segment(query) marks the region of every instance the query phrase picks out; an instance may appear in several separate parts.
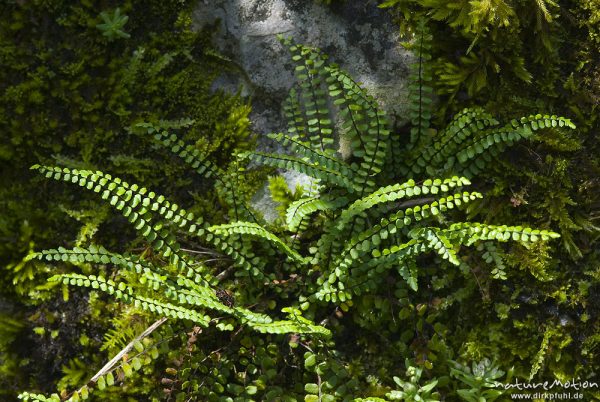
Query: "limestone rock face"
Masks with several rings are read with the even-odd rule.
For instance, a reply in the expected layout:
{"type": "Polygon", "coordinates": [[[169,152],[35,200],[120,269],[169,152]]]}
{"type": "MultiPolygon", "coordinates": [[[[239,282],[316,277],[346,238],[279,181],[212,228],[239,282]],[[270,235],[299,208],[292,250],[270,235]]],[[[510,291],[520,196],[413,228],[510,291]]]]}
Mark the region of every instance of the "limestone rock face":
{"type": "Polygon", "coordinates": [[[254,129],[258,134],[279,131],[285,129],[285,122],[281,114],[281,104],[294,80],[288,52],[276,38],[277,34],[291,36],[296,42],[320,48],[368,89],[370,94],[379,100],[392,119],[403,121],[406,115],[405,111],[407,90],[408,63],[412,56],[400,46],[398,30],[384,10],[379,10],[375,1],[341,1],[332,7],[327,7],[313,0],[200,0],[194,14],[194,21],[197,28],[216,25],[215,42],[221,52],[240,66],[247,73],[247,79],[242,76],[223,76],[214,84],[219,87],[236,91],[241,84],[245,94],[252,96],[254,129]]]}
{"type": "MultiPolygon", "coordinates": [[[[236,92],[241,86],[244,94],[252,98],[252,112],[250,116],[254,131],[259,134],[285,131],[286,125],[281,106],[295,80],[289,53],[277,38],[278,34],[292,37],[295,42],[319,48],[329,55],[329,60],[338,64],[366,87],[388,113],[392,122],[406,122],[406,108],[408,65],[412,55],[399,45],[399,31],[385,11],[378,9],[375,1],[341,1],[330,8],[313,0],[200,0],[194,14],[194,22],[197,29],[208,28],[218,30],[213,37],[221,53],[238,65],[245,73],[236,74],[226,73],[214,83],[214,87],[236,92]]],[[[276,218],[276,210],[266,187],[254,197],[253,204],[270,221],[276,218]]],[[[294,172],[284,172],[284,177],[293,190],[297,182],[309,184],[310,178],[294,172]]],[[[273,145],[263,137],[259,139],[259,149],[268,150],[273,145]]]]}

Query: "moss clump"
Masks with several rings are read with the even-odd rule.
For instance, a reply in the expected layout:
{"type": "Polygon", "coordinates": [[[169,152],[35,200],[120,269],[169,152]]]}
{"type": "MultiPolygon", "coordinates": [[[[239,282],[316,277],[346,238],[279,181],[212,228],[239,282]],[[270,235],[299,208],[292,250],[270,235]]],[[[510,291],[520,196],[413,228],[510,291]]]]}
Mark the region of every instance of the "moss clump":
{"type": "MultiPolygon", "coordinates": [[[[90,240],[107,216],[96,202],[33,179],[28,167],[35,163],[67,163],[71,166],[107,170],[167,193],[190,204],[195,212],[221,213],[217,198],[207,193],[204,202],[196,202],[195,192],[204,194],[208,188],[202,181],[183,174],[184,169],[176,160],[154,151],[152,144],[129,133],[126,128],[140,120],[192,118],[195,122],[185,138],[211,154],[218,149],[226,151],[213,156],[217,163],[225,165],[234,148],[246,149],[251,143],[248,126],[249,106],[236,94],[222,93],[211,88],[215,78],[230,65],[211,48],[211,33],[193,31],[191,20],[192,1],[95,1],[3,1],[0,5],[0,111],[0,211],[0,265],[6,269],[0,279],[0,313],[23,319],[15,328],[21,332],[21,338],[50,317],[61,321],[56,292],[49,292],[46,280],[50,268],[42,264],[22,261],[30,249],[56,243],[55,232],[65,233],[62,244],[76,244],[90,240]],[[65,210],[73,219],[64,223],[65,210]],[[104,35],[113,28],[113,35],[104,35]]],[[[0,332],[0,400],[22,388],[45,389],[60,375],[61,364],[79,352],[87,365],[95,357],[84,349],[97,350],[100,339],[93,339],[84,346],[76,339],[59,343],[73,346],[55,353],[62,358],[49,370],[31,360],[26,350],[16,348],[14,331],[0,332]],[[24,372],[32,379],[26,384],[24,372]]],[[[98,232],[116,249],[125,249],[133,238],[127,226],[118,221],[106,226],[114,229],[98,232]]],[[[31,338],[31,349],[39,348],[47,334],[31,338]]],[[[90,318],[66,317],[73,325],[90,318]]],[[[106,328],[107,316],[100,316],[98,325],[106,328]]]]}

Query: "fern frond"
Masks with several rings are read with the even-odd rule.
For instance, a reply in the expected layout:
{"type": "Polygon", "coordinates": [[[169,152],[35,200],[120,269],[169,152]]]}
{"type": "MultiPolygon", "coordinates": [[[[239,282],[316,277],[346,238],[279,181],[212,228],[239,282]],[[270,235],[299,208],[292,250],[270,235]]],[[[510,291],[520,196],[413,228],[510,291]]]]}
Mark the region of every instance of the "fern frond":
{"type": "Polygon", "coordinates": [[[247,157],[256,161],[256,162],[283,169],[294,170],[312,177],[344,188],[351,192],[359,191],[359,188],[340,172],[319,165],[302,159],[286,155],[278,154],[271,154],[259,152],[247,152],[239,155],[243,158],[247,157]]]}
{"type": "Polygon", "coordinates": [[[316,325],[302,316],[300,310],[289,307],[281,310],[288,314],[288,319],[262,324],[253,324],[253,328],[260,332],[274,334],[300,333],[320,335],[329,338],[331,335],[331,331],[322,326],[316,325]]]}
{"type": "Polygon", "coordinates": [[[70,262],[75,264],[80,263],[111,264],[128,270],[140,274],[139,279],[140,283],[145,284],[151,289],[158,290],[166,279],[166,274],[160,269],[145,261],[135,258],[128,257],[115,253],[111,253],[101,246],[91,245],[87,248],[76,247],[72,249],[67,249],[60,247],[57,249],[50,249],[28,255],[28,259],[36,258],[41,260],[70,262]]]}
{"type": "Polygon", "coordinates": [[[493,240],[503,242],[512,240],[526,244],[541,241],[547,241],[551,239],[560,238],[559,234],[551,231],[535,229],[519,226],[494,225],[472,222],[460,222],[450,225],[448,229],[443,229],[444,235],[460,244],[470,245],[478,241],[493,240]]]}
{"type": "Polygon", "coordinates": [[[237,186],[231,179],[227,173],[221,169],[208,159],[208,155],[192,145],[187,144],[176,135],[168,132],[165,128],[173,128],[186,127],[190,125],[195,121],[188,119],[182,119],[178,121],[161,121],[158,126],[148,122],[138,123],[132,127],[132,131],[138,133],[145,133],[150,135],[163,146],[179,157],[197,173],[206,178],[213,178],[221,185],[217,188],[225,195],[225,200],[232,209],[232,216],[237,220],[241,218],[248,218],[256,221],[254,215],[250,210],[243,199],[240,198],[236,190],[237,186]]]}
{"type": "Polygon", "coordinates": [[[283,107],[285,116],[286,116],[288,128],[287,129],[290,136],[298,136],[299,138],[303,138],[310,141],[306,131],[305,119],[301,107],[300,103],[298,100],[298,95],[296,88],[292,87],[285,102],[283,107]]]}
{"type": "Polygon", "coordinates": [[[463,177],[455,177],[444,179],[429,179],[419,185],[412,179],[404,183],[381,187],[367,196],[357,200],[342,212],[335,224],[335,228],[340,231],[351,222],[354,217],[379,205],[396,201],[402,199],[421,195],[434,194],[441,192],[446,192],[471,184],[469,180],[463,177]]]}
{"type": "MultiPolygon", "coordinates": [[[[460,187],[471,184],[467,179],[456,177],[442,180],[438,179],[433,180],[429,179],[419,186],[412,180],[399,184],[382,187],[367,196],[357,200],[343,211],[337,219],[333,221],[329,228],[318,242],[318,252],[317,257],[331,254],[332,252],[337,251],[336,239],[345,233],[348,237],[352,238],[357,233],[362,231],[366,222],[366,212],[377,207],[394,202],[400,199],[421,195],[434,194],[441,192],[447,192],[454,188],[460,187]],[[331,244],[336,245],[332,248],[331,244]]],[[[449,203],[443,198],[443,205],[452,208],[454,204],[449,203]]],[[[437,211],[438,203],[431,204],[434,211],[437,211]]],[[[356,254],[355,248],[351,248],[353,254],[356,254]]],[[[425,208],[429,208],[428,204],[425,208]]]]}
{"type": "MultiPolygon", "coordinates": [[[[196,120],[188,118],[181,118],[176,120],[159,120],[157,127],[164,129],[162,130],[180,129],[185,128],[189,128],[195,124],[196,120]]],[[[143,124],[139,127],[143,127],[143,124]]]]}
{"type": "Polygon", "coordinates": [[[296,64],[295,73],[297,80],[298,95],[301,100],[301,105],[304,109],[303,118],[303,126],[310,142],[314,148],[326,153],[334,153],[333,146],[334,142],[332,118],[328,107],[326,92],[324,88],[327,73],[324,67],[326,56],[316,49],[294,43],[288,38],[279,37],[280,41],[287,47],[292,55],[292,61],[296,64]]]}
{"type": "Polygon", "coordinates": [[[374,185],[371,177],[381,172],[385,163],[389,132],[389,124],[385,111],[381,110],[375,100],[348,74],[333,64],[326,68],[332,78],[328,80],[330,95],[340,110],[339,116],[342,120],[343,126],[351,146],[353,156],[362,160],[360,163],[351,163],[352,168],[357,172],[355,181],[361,188],[363,194],[371,190],[374,185]]]}
{"type": "Polygon", "coordinates": [[[298,229],[301,225],[303,220],[312,214],[318,211],[328,211],[346,204],[348,200],[344,197],[340,197],[332,200],[326,197],[311,197],[307,198],[303,198],[292,203],[289,206],[286,213],[286,222],[289,230],[294,231],[298,229]]]}
{"type": "MultiPolygon", "coordinates": [[[[515,142],[532,136],[534,132],[544,128],[563,127],[575,129],[575,125],[568,119],[562,117],[538,114],[520,118],[519,120],[513,120],[501,128],[495,128],[484,130],[476,136],[469,138],[465,141],[455,150],[456,156],[456,161],[462,165],[466,165],[467,161],[474,160],[479,163],[468,163],[465,173],[472,175],[477,174],[491,158],[484,155],[495,155],[506,147],[511,145],[515,142]]],[[[450,170],[455,163],[455,159],[449,159],[443,169],[450,170]]]]}
{"type": "Polygon", "coordinates": [[[489,241],[482,241],[478,247],[478,250],[484,250],[482,257],[486,263],[491,264],[493,263],[495,267],[492,270],[492,276],[494,279],[507,280],[506,272],[506,268],[503,255],[493,242],[489,241]]]}
{"type": "Polygon", "coordinates": [[[379,281],[383,279],[383,273],[388,270],[393,266],[399,264],[404,260],[409,258],[413,258],[417,255],[427,251],[427,247],[419,240],[412,239],[407,242],[402,244],[387,248],[380,252],[373,252],[373,257],[368,259],[366,262],[348,272],[336,277],[333,273],[324,282],[319,289],[314,295],[317,299],[334,302],[339,301],[341,302],[352,299],[354,295],[359,295],[374,288],[379,281]]]}
{"type": "Polygon", "coordinates": [[[342,127],[352,147],[352,155],[363,160],[359,162],[353,162],[350,166],[356,173],[354,181],[364,191],[368,191],[374,184],[370,177],[380,172],[384,165],[389,132],[387,119],[384,111],[379,110],[377,103],[365,90],[346,73],[333,64],[325,64],[326,58],[319,50],[292,43],[291,39],[280,38],[292,53],[292,59],[296,64],[296,75],[299,82],[298,91],[291,91],[285,114],[288,118],[289,132],[298,134],[307,133],[312,147],[331,156],[335,151],[330,147],[334,144],[332,117],[333,113],[328,106],[328,97],[338,106],[339,116],[343,122],[342,127]]]}
{"type": "Polygon", "coordinates": [[[410,65],[409,86],[409,116],[412,124],[410,142],[410,148],[415,147],[425,136],[430,126],[433,108],[433,89],[430,83],[432,79],[431,69],[428,62],[431,58],[431,44],[432,36],[429,32],[425,20],[421,19],[418,24],[415,33],[416,39],[416,43],[414,47],[416,55],[416,62],[410,65]]]}
{"type": "Polygon", "coordinates": [[[420,239],[424,241],[429,249],[432,250],[444,259],[449,261],[452,264],[458,266],[460,265],[455,248],[448,237],[447,238],[441,228],[427,227],[425,228],[420,228],[409,233],[409,236],[415,239],[420,239]]]}
{"type": "Polygon", "coordinates": [[[265,263],[261,257],[257,255],[243,243],[243,238],[239,237],[238,241],[229,241],[223,240],[220,236],[216,236],[212,232],[207,235],[207,240],[211,242],[216,249],[228,256],[232,259],[237,267],[243,269],[242,271],[238,271],[237,275],[242,275],[243,271],[259,279],[263,279],[265,275],[263,271],[265,263]]]}
{"type": "Polygon", "coordinates": [[[140,295],[129,286],[123,282],[117,283],[111,280],[107,280],[101,276],[74,274],[65,274],[63,275],[55,275],[47,280],[57,282],[61,282],[66,285],[78,286],[87,288],[98,289],[126,303],[131,304],[138,308],[165,316],[174,318],[191,320],[201,326],[207,327],[211,318],[193,310],[177,305],[161,301],[140,295]]]}
{"type": "Polygon", "coordinates": [[[458,148],[466,139],[482,129],[498,124],[491,116],[480,109],[465,109],[454,117],[452,121],[447,125],[445,129],[438,133],[435,139],[431,139],[429,144],[419,151],[415,159],[409,159],[407,173],[411,171],[417,174],[426,171],[430,174],[437,174],[436,169],[438,170],[447,160],[453,160],[458,148]]]}
{"type": "Polygon", "coordinates": [[[193,275],[191,268],[179,251],[180,247],[174,236],[163,222],[169,222],[185,230],[189,235],[204,236],[207,224],[200,218],[195,218],[193,214],[175,204],[168,201],[162,195],[158,195],[144,188],[139,188],[136,184],[130,185],[119,178],[100,172],[34,165],[31,169],[37,170],[48,178],[72,183],[101,194],[102,199],[108,200],[109,204],[122,213],[134,227],[153,247],[158,252],[181,270],[188,268],[189,275],[193,275]],[[155,214],[159,216],[165,221],[151,224],[155,214]]]}
{"type": "Polygon", "coordinates": [[[275,235],[257,224],[249,222],[233,222],[235,223],[213,226],[208,230],[218,235],[225,236],[230,236],[233,234],[242,234],[251,236],[261,238],[272,244],[284,253],[294,261],[303,264],[307,262],[307,260],[292,249],[275,235]]]}
{"type": "Polygon", "coordinates": [[[54,393],[48,397],[42,394],[38,394],[26,392],[23,392],[18,395],[19,400],[34,402],[61,402],[62,400],[58,394],[54,393]]]}
{"type": "Polygon", "coordinates": [[[326,168],[333,171],[339,171],[342,175],[352,179],[355,172],[352,171],[352,168],[339,159],[334,157],[327,153],[311,148],[310,144],[299,140],[298,137],[292,136],[287,136],[281,133],[276,134],[270,134],[267,136],[285,147],[289,147],[290,151],[300,154],[307,158],[316,165],[324,166],[326,168]]]}
{"type": "MultiPolygon", "coordinates": [[[[68,274],[53,277],[48,280],[53,281],[60,281],[65,284],[79,286],[101,290],[137,307],[147,311],[175,318],[197,320],[201,315],[194,310],[186,309],[185,305],[205,308],[232,315],[251,326],[256,323],[261,325],[272,322],[271,318],[263,314],[256,313],[241,307],[229,307],[220,302],[214,291],[209,288],[203,288],[186,278],[181,277],[177,278],[177,285],[161,280],[160,290],[163,290],[165,296],[178,304],[165,303],[155,299],[155,291],[159,290],[159,286],[145,289],[152,292],[153,297],[146,297],[141,294],[142,289],[134,289],[122,283],[118,283],[93,275],[88,276],[77,274],[68,274]],[[185,314],[184,318],[180,314],[185,314]]],[[[208,324],[210,317],[205,317],[208,324]]],[[[195,321],[200,323],[204,321],[195,321]]]]}
{"type": "MultiPolygon", "coordinates": [[[[178,138],[176,134],[172,134],[165,130],[164,125],[173,126],[173,122],[163,122],[158,125],[148,122],[140,122],[131,127],[133,132],[152,135],[155,140],[176,155],[182,159],[197,173],[206,178],[212,178],[210,177],[220,178],[224,176],[225,172],[223,171],[208,159],[208,155],[200,151],[197,147],[187,144],[182,140],[178,138]]],[[[194,122],[191,120],[183,120],[174,125],[176,127],[180,126],[185,127],[194,122]]]]}
{"type": "Polygon", "coordinates": [[[380,246],[393,236],[400,230],[410,225],[414,222],[418,222],[422,220],[439,214],[458,205],[472,201],[478,198],[482,198],[482,194],[475,192],[464,192],[447,196],[432,202],[407,208],[403,210],[398,211],[391,215],[381,219],[380,223],[369,228],[365,231],[354,237],[348,242],[338,258],[333,264],[334,268],[333,275],[329,277],[330,284],[336,281],[335,277],[341,277],[347,274],[351,267],[364,263],[364,260],[373,257],[377,258],[381,256],[380,246]]]}

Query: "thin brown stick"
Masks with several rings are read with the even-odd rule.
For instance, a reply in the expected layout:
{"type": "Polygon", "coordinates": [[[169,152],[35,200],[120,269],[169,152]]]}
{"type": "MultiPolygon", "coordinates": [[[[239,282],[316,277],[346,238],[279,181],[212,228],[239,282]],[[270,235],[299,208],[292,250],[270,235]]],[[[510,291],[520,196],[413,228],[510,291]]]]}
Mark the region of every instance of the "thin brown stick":
{"type": "Polygon", "coordinates": [[[143,332],[128,344],[116,355],[97,372],[89,381],[93,383],[96,383],[100,377],[106,374],[111,371],[116,364],[120,361],[123,356],[133,349],[135,342],[141,341],[143,339],[148,336],[153,332],[167,320],[167,317],[162,317],[151,325],[143,332]]]}

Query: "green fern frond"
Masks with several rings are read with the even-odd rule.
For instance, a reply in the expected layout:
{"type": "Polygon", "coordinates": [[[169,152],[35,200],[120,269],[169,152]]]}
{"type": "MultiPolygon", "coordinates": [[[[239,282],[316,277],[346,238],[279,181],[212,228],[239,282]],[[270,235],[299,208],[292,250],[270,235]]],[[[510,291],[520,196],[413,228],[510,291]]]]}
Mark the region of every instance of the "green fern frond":
{"type": "Polygon", "coordinates": [[[447,260],[452,264],[458,266],[460,265],[455,247],[451,242],[449,238],[445,236],[443,231],[440,228],[429,227],[425,228],[420,228],[409,233],[409,236],[415,239],[421,239],[426,243],[428,248],[436,253],[445,260],[447,260]]]}
{"type": "Polygon", "coordinates": [[[312,177],[319,180],[342,187],[351,192],[359,191],[359,188],[340,172],[335,170],[329,169],[323,166],[298,158],[286,155],[278,154],[271,154],[259,152],[249,152],[240,154],[240,158],[249,158],[259,163],[283,169],[294,170],[312,177]]]}
{"type": "Polygon", "coordinates": [[[289,230],[294,231],[298,229],[301,225],[302,221],[317,211],[328,211],[346,204],[348,200],[344,197],[340,197],[332,200],[326,197],[311,197],[309,198],[303,198],[292,203],[289,206],[286,213],[286,222],[289,230]]]}
{"type": "Polygon", "coordinates": [[[260,279],[265,278],[264,267],[265,263],[261,257],[256,255],[253,251],[242,242],[243,238],[238,238],[237,241],[227,241],[216,235],[211,232],[207,237],[207,238],[217,250],[231,257],[237,267],[245,270],[237,272],[240,276],[242,271],[260,279]]]}
{"type": "Polygon", "coordinates": [[[104,278],[100,276],[91,275],[87,276],[79,274],[66,274],[51,277],[48,281],[59,282],[68,285],[98,289],[126,303],[131,304],[138,308],[165,316],[174,318],[191,320],[201,326],[207,327],[210,322],[211,318],[196,311],[177,305],[147,297],[140,295],[129,286],[123,282],[118,283],[104,278]]]}
{"type": "Polygon", "coordinates": [[[322,151],[313,149],[310,144],[299,140],[298,137],[292,136],[287,136],[281,133],[276,134],[270,134],[267,136],[285,147],[289,147],[290,151],[300,154],[307,158],[316,165],[319,165],[333,171],[338,171],[343,175],[352,179],[354,173],[351,167],[347,165],[342,161],[322,151]]]}
{"type": "Polygon", "coordinates": [[[408,98],[409,102],[409,117],[412,124],[410,142],[410,148],[418,145],[426,135],[429,129],[433,110],[433,89],[431,85],[432,75],[429,61],[431,58],[431,44],[432,36],[427,28],[426,21],[423,19],[419,21],[415,34],[416,38],[416,43],[414,46],[416,62],[410,65],[409,86],[409,94],[408,98]]]}
{"type": "Polygon", "coordinates": [[[263,314],[256,313],[242,307],[230,307],[221,303],[213,290],[200,288],[192,282],[184,278],[178,278],[177,285],[169,284],[163,281],[164,295],[177,304],[157,300],[155,291],[160,289],[150,289],[153,297],[143,296],[140,289],[135,289],[122,282],[117,283],[99,276],[74,274],[52,276],[49,281],[57,281],[69,285],[97,289],[112,295],[116,298],[143,310],[174,318],[188,319],[203,326],[207,326],[211,318],[184,306],[191,306],[205,308],[234,316],[251,327],[268,325],[273,322],[271,318],[263,314]],[[179,287],[179,285],[188,287],[179,287]]]}
{"type": "Polygon", "coordinates": [[[324,327],[313,324],[311,321],[304,318],[299,310],[290,307],[282,309],[282,311],[288,313],[288,319],[269,323],[259,324],[254,324],[252,328],[260,332],[273,334],[302,333],[320,335],[327,338],[331,336],[331,331],[324,327]]]}
{"type": "Polygon", "coordinates": [[[140,134],[152,135],[155,140],[180,158],[200,175],[206,178],[214,178],[220,186],[216,187],[224,195],[224,199],[231,208],[231,215],[236,220],[244,218],[256,221],[256,219],[236,189],[238,186],[232,180],[229,174],[210,161],[207,154],[178,138],[176,134],[170,133],[167,129],[189,127],[195,122],[190,119],[181,119],[176,121],[165,121],[161,120],[158,125],[148,122],[138,123],[131,127],[131,131],[140,134]]]}
{"type": "Polygon", "coordinates": [[[53,394],[48,397],[42,394],[38,394],[26,392],[23,392],[18,395],[18,398],[24,401],[39,402],[61,402],[62,400],[59,395],[55,393],[53,394]]]}
{"type": "Polygon", "coordinates": [[[130,185],[119,178],[100,172],[34,165],[31,169],[36,170],[48,178],[73,183],[97,193],[101,193],[102,199],[107,200],[109,204],[122,213],[140,234],[164,257],[169,259],[170,263],[176,266],[182,271],[187,268],[190,275],[193,275],[193,271],[183,255],[179,252],[180,246],[172,233],[164,222],[175,224],[192,236],[204,236],[206,225],[202,219],[195,217],[176,204],[170,202],[163,197],[143,187],[139,188],[136,184],[130,185]],[[161,217],[163,221],[152,224],[155,214],[161,217]]]}
{"type": "Polygon", "coordinates": [[[154,139],[173,153],[182,159],[197,173],[206,178],[214,177],[219,178],[224,176],[226,172],[223,171],[208,159],[208,155],[199,150],[197,147],[187,144],[176,135],[166,131],[165,126],[174,127],[185,127],[194,123],[192,120],[180,120],[179,122],[167,121],[163,121],[157,125],[149,122],[140,122],[131,127],[132,131],[139,134],[141,133],[153,136],[154,139]]]}
{"type": "Polygon", "coordinates": [[[478,250],[483,251],[482,257],[486,263],[495,265],[491,272],[494,279],[498,279],[503,280],[507,279],[506,272],[506,267],[503,254],[493,242],[489,241],[482,241],[478,247],[478,250]]]}
{"type": "Polygon", "coordinates": [[[283,107],[284,113],[286,117],[288,125],[287,129],[290,136],[298,136],[299,138],[303,138],[310,141],[306,131],[305,118],[303,114],[296,89],[293,86],[290,90],[283,107]]]}
{"type": "Polygon", "coordinates": [[[406,259],[413,258],[418,255],[428,251],[427,247],[420,241],[413,239],[405,243],[384,249],[382,252],[374,252],[373,257],[346,273],[336,276],[332,273],[324,282],[319,289],[314,295],[316,299],[334,302],[338,301],[343,302],[352,299],[354,295],[360,295],[360,294],[376,288],[378,282],[382,280],[384,272],[396,265],[401,264],[406,259]]]}
{"type": "Polygon", "coordinates": [[[119,254],[109,252],[101,246],[91,245],[87,248],[76,247],[72,249],[67,249],[60,247],[57,249],[50,249],[29,255],[28,259],[36,258],[41,260],[77,263],[111,264],[118,267],[124,268],[132,272],[140,274],[139,281],[143,284],[148,283],[148,287],[154,290],[158,290],[166,279],[166,274],[156,267],[145,261],[140,260],[136,258],[129,258],[119,254]]]}
{"type": "MultiPolygon", "coordinates": [[[[456,154],[456,159],[461,165],[466,166],[465,173],[472,175],[479,173],[485,165],[491,158],[485,155],[495,155],[506,147],[511,145],[515,142],[532,136],[534,132],[544,128],[564,127],[572,129],[576,128],[574,124],[568,119],[562,117],[538,114],[512,121],[503,127],[483,130],[475,136],[469,138],[465,141],[455,150],[456,154]],[[475,163],[466,164],[473,159],[475,163]]],[[[450,169],[455,163],[454,159],[449,159],[443,169],[450,169]]]]}
{"type": "Polygon", "coordinates": [[[329,93],[334,103],[340,110],[339,116],[342,121],[342,126],[352,149],[352,156],[362,159],[362,162],[352,164],[353,169],[358,173],[356,178],[359,185],[363,186],[364,191],[369,191],[373,183],[368,178],[382,171],[386,155],[389,133],[389,123],[385,112],[381,110],[374,98],[367,94],[365,90],[348,74],[334,65],[329,65],[326,70],[331,74],[329,93]]]}
{"type": "Polygon", "coordinates": [[[465,109],[457,114],[450,123],[434,137],[429,140],[427,145],[423,147],[417,155],[415,159],[409,159],[405,170],[407,173],[411,171],[417,174],[426,171],[430,174],[434,174],[436,169],[448,160],[453,159],[459,145],[463,143],[468,137],[472,136],[479,131],[499,123],[481,109],[465,109]]]}
{"type": "MultiPolygon", "coordinates": [[[[418,185],[412,180],[399,184],[382,187],[367,196],[357,200],[341,212],[340,216],[332,223],[332,230],[328,235],[327,241],[332,240],[345,230],[350,225],[350,235],[354,236],[353,229],[359,228],[364,221],[364,214],[368,211],[386,204],[395,202],[401,199],[413,197],[421,195],[438,194],[440,191],[444,193],[471,183],[465,178],[454,177],[442,180],[441,179],[427,180],[420,185],[418,185]]],[[[437,209],[437,205],[432,205],[434,209],[437,209]]]]}
{"type": "Polygon", "coordinates": [[[306,259],[293,250],[278,237],[261,226],[257,224],[249,222],[233,222],[235,223],[213,226],[208,230],[220,236],[230,236],[233,234],[242,234],[259,238],[261,238],[272,244],[284,253],[294,261],[303,264],[307,263],[306,259]]]}
{"type": "Polygon", "coordinates": [[[470,245],[478,241],[493,240],[502,242],[511,241],[517,241],[526,244],[541,241],[547,241],[551,239],[560,238],[559,234],[551,231],[535,229],[519,226],[491,225],[473,222],[461,222],[450,225],[447,229],[443,230],[447,237],[452,240],[457,241],[461,244],[470,245]]]}
{"type": "Polygon", "coordinates": [[[381,256],[383,252],[379,250],[381,246],[394,237],[398,231],[412,224],[422,220],[439,214],[458,205],[472,201],[478,198],[482,198],[482,194],[475,192],[463,192],[444,197],[429,203],[414,206],[398,211],[391,215],[381,219],[380,223],[369,228],[346,243],[345,247],[333,265],[334,268],[333,275],[330,275],[330,282],[335,281],[335,277],[341,277],[347,274],[349,270],[354,266],[359,265],[366,259],[373,257],[377,258],[381,256]]]}
{"type": "Polygon", "coordinates": [[[297,63],[296,73],[299,83],[297,90],[293,90],[286,105],[286,116],[288,120],[288,132],[300,134],[306,133],[313,148],[329,155],[333,155],[334,129],[332,122],[333,113],[328,106],[329,99],[336,106],[346,139],[352,146],[352,155],[363,161],[350,163],[351,170],[357,173],[354,177],[357,186],[367,192],[374,184],[370,177],[380,172],[384,165],[389,132],[387,119],[384,111],[380,110],[375,100],[365,92],[365,90],[346,73],[333,64],[325,64],[326,58],[320,51],[305,46],[292,43],[291,39],[280,38],[292,54],[292,60],[297,63]]]}
{"type": "MultiPolygon", "coordinates": [[[[280,40],[289,50],[292,55],[291,59],[297,65],[294,70],[297,80],[298,95],[304,112],[300,114],[294,113],[295,117],[302,116],[306,134],[314,149],[327,153],[333,153],[334,140],[333,135],[333,123],[327,103],[326,91],[324,87],[327,73],[323,67],[327,57],[316,49],[301,45],[292,43],[290,39],[279,36],[280,40]]],[[[294,105],[293,99],[289,104],[294,105]]]]}
{"type": "MultiPolygon", "coordinates": [[[[157,127],[166,130],[188,128],[192,127],[196,122],[196,120],[188,118],[182,118],[175,120],[159,120],[157,127]]],[[[140,127],[144,126],[142,124],[140,127]]]]}
{"type": "Polygon", "coordinates": [[[336,225],[337,229],[341,230],[345,225],[351,221],[351,218],[361,213],[385,203],[394,202],[404,198],[408,198],[422,195],[435,194],[439,192],[446,192],[472,184],[469,180],[463,177],[454,177],[446,179],[428,179],[420,185],[416,184],[413,179],[404,183],[381,187],[367,196],[357,200],[341,213],[336,225]]]}

